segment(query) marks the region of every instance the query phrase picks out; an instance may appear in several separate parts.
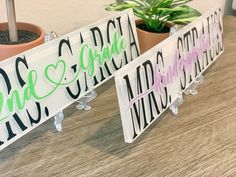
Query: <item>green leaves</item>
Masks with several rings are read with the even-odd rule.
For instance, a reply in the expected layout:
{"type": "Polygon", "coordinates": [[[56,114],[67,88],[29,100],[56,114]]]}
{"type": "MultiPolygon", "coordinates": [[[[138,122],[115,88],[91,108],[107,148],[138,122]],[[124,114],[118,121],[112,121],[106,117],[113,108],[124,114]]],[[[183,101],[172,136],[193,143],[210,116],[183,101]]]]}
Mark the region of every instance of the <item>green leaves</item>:
{"type": "Polygon", "coordinates": [[[197,17],[201,15],[198,11],[186,5],[183,4],[185,4],[191,1],[192,0],[125,0],[122,2],[112,3],[106,7],[106,10],[112,10],[121,11],[130,8],[132,8],[135,15],[143,20],[147,27],[151,31],[161,32],[161,31],[167,23],[183,24],[187,24],[193,20],[197,17]]]}
{"type": "Polygon", "coordinates": [[[134,8],[138,7],[137,4],[122,3],[113,3],[106,7],[106,10],[111,11],[120,11],[130,8],[136,9],[134,8]]]}
{"type": "Polygon", "coordinates": [[[186,24],[192,21],[197,18],[197,17],[201,15],[198,11],[194,9],[189,7],[190,6],[181,6],[181,9],[180,9],[174,13],[171,14],[169,18],[169,21],[177,24],[186,24]]]}

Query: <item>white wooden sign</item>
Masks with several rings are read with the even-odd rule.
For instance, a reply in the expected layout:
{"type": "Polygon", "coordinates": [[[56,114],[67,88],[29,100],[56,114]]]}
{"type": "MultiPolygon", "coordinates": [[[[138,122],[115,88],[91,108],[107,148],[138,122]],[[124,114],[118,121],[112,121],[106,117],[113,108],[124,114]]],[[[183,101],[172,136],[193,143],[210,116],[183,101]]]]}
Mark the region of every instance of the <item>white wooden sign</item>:
{"type": "Polygon", "coordinates": [[[124,67],[115,74],[115,79],[123,128],[125,141],[131,143],[161,115],[176,99],[178,96],[196,80],[197,76],[207,69],[223,51],[223,46],[222,37],[223,33],[222,14],[221,9],[217,8],[203,15],[195,21],[186,26],[173,35],[139,57],[124,67]]]}
{"type": "Polygon", "coordinates": [[[0,63],[0,143],[0,150],[7,146],[65,108],[84,95],[90,90],[95,88],[100,85],[113,76],[113,73],[128,63],[139,55],[139,49],[133,15],[132,11],[128,10],[68,34],[17,56],[8,59],[0,63]]]}

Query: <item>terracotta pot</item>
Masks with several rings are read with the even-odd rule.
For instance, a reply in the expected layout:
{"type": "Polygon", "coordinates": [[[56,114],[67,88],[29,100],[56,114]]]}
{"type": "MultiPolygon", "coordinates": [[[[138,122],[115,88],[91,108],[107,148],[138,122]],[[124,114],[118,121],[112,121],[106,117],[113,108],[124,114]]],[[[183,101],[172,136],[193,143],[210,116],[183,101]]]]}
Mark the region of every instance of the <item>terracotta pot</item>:
{"type": "Polygon", "coordinates": [[[145,31],[137,27],[137,25],[142,24],[143,22],[143,21],[139,19],[135,21],[136,23],[137,35],[138,37],[139,43],[141,54],[153,47],[157,44],[164,40],[165,39],[169,37],[169,32],[163,33],[158,33],[145,31]]]}
{"type": "MultiPolygon", "coordinates": [[[[6,59],[10,57],[18,54],[44,43],[45,32],[44,32],[42,28],[33,24],[18,22],[17,25],[17,29],[30,31],[35,33],[39,35],[39,39],[38,37],[36,40],[26,43],[20,44],[8,45],[0,44],[0,60],[2,60],[6,59]]],[[[6,23],[0,23],[0,30],[3,31],[8,29],[8,24],[6,23]]]]}

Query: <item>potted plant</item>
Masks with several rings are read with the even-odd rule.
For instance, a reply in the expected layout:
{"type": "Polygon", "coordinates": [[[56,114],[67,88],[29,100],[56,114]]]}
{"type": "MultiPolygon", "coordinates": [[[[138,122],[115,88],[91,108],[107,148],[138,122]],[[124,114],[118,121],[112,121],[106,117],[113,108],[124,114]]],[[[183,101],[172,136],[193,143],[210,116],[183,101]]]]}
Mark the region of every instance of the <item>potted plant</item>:
{"type": "Polygon", "coordinates": [[[14,0],[6,0],[6,4],[7,14],[8,23],[0,23],[0,60],[2,60],[10,57],[27,50],[43,43],[44,41],[45,34],[42,28],[33,24],[18,22],[16,23],[14,0]]]}
{"type": "Polygon", "coordinates": [[[184,5],[192,0],[125,0],[125,1],[113,3],[109,4],[106,8],[106,10],[113,10],[120,11],[125,9],[132,8],[135,15],[139,18],[136,22],[137,32],[141,53],[142,53],[154,46],[158,43],[165,39],[169,36],[170,27],[175,24],[179,24],[184,25],[192,21],[197,17],[201,15],[198,11],[186,5],[184,5]]]}

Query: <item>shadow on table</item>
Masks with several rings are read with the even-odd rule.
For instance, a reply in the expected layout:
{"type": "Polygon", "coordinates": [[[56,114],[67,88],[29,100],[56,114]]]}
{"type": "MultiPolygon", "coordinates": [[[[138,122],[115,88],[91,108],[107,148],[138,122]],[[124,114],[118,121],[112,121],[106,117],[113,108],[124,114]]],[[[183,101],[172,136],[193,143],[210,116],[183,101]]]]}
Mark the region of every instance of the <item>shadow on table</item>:
{"type": "MultiPolygon", "coordinates": [[[[157,119],[145,132],[132,143],[125,143],[123,135],[123,133],[121,121],[120,114],[116,114],[118,115],[114,116],[110,119],[101,127],[92,135],[86,139],[83,143],[87,144],[94,148],[112,155],[122,158],[130,154],[131,154],[132,150],[137,147],[146,143],[146,138],[150,138],[152,137],[148,137],[152,129],[161,119],[157,119]]],[[[167,113],[164,113],[163,115],[163,116],[167,113]]]]}
{"type": "Polygon", "coordinates": [[[52,119],[50,119],[46,121],[42,124],[14,142],[2,150],[1,149],[0,158],[0,165],[2,164],[10,158],[15,158],[15,156],[19,156],[24,150],[22,149],[27,149],[27,146],[31,146],[34,141],[38,141],[38,139],[43,138],[45,137],[48,132],[57,132],[55,128],[53,123],[54,119],[50,118],[52,119]]]}

